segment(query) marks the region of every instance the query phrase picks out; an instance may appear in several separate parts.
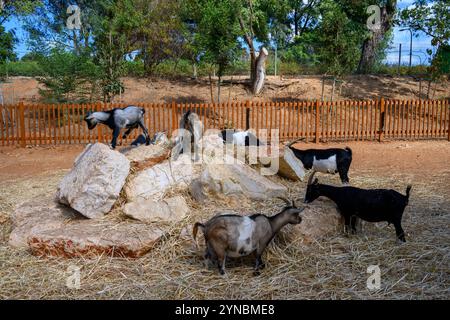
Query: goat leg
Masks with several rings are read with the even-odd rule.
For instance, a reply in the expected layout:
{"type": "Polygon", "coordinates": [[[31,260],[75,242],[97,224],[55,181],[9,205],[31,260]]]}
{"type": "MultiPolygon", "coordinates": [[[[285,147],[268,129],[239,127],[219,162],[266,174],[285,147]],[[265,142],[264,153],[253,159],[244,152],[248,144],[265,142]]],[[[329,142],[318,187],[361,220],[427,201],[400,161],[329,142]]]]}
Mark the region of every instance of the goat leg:
{"type": "Polygon", "coordinates": [[[396,230],[396,234],[399,241],[400,240],[402,242],[406,242],[405,235],[404,236],[404,231],[401,226],[401,222],[400,221],[396,221],[395,223],[394,221],[394,226],[396,230]]]}
{"type": "Polygon", "coordinates": [[[122,139],[127,139],[128,135],[132,132],[133,128],[130,128],[123,134],[122,139]]]}
{"type": "Polygon", "coordinates": [[[351,219],[351,230],[352,234],[356,234],[357,233],[356,224],[358,220],[358,217],[357,216],[353,216],[349,219],[351,219]]]}
{"type": "Polygon", "coordinates": [[[143,131],[146,138],[146,144],[147,146],[150,145],[151,140],[147,129],[146,127],[143,119],[141,119],[138,124],[141,128],[143,131]]]}
{"type": "Polygon", "coordinates": [[[113,131],[113,137],[111,143],[111,148],[114,150],[116,148],[117,144],[117,140],[120,134],[120,129],[119,127],[115,127],[113,131]]]}

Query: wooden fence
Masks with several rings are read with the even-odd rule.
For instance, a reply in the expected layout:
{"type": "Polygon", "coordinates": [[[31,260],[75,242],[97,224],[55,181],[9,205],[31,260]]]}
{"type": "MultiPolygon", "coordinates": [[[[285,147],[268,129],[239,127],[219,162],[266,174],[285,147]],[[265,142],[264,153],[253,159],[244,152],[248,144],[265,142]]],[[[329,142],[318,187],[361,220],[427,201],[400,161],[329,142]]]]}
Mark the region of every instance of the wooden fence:
{"type": "MultiPolygon", "coordinates": [[[[244,129],[248,126],[253,129],[264,139],[270,140],[275,129],[279,129],[280,141],[287,141],[305,137],[307,142],[348,141],[357,141],[361,140],[376,141],[399,139],[450,139],[450,109],[449,100],[382,100],[325,102],[315,101],[291,102],[239,102],[219,104],[136,104],[146,109],[145,121],[151,134],[165,130],[170,135],[177,129],[180,116],[189,109],[198,113],[206,129],[222,129],[229,128],[244,129]]],[[[114,104],[79,104],[49,105],[20,103],[16,105],[0,105],[0,146],[9,146],[83,144],[94,142],[110,142],[112,132],[104,126],[99,126],[90,132],[83,120],[88,111],[103,110],[126,106],[114,104]]],[[[136,130],[123,144],[130,143],[141,132],[136,130]]]]}

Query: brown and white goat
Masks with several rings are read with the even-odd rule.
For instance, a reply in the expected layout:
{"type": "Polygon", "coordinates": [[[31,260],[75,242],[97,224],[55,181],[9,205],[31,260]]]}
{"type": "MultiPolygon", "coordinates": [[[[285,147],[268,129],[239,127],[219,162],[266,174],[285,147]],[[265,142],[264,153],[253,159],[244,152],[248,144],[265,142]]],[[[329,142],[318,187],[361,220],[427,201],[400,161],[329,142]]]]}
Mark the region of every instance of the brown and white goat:
{"type": "Polygon", "coordinates": [[[203,230],[206,246],[205,259],[210,259],[218,263],[219,270],[220,274],[224,275],[226,257],[241,257],[256,253],[256,258],[255,275],[259,275],[259,270],[264,268],[265,265],[262,260],[262,255],[266,247],[278,232],[287,224],[300,224],[302,220],[300,213],[305,209],[300,209],[296,207],[294,201],[291,202],[285,199],[281,199],[288,204],[281,212],[274,216],[270,217],[261,214],[257,214],[250,216],[242,216],[230,214],[219,215],[209,220],[206,224],[196,223],[193,229],[193,236],[195,241],[199,227],[203,230]]]}

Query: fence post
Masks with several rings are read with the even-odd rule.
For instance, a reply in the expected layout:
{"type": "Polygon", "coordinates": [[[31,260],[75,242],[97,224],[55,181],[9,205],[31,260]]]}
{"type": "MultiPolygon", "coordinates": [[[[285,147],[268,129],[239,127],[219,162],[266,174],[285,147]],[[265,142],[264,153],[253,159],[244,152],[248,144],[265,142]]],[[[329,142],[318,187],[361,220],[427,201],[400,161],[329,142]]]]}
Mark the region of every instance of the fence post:
{"type": "Polygon", "coordinates": [[[316,113],[315,130],[315,143],[319,143],[320,141],[319,122],[320,124],[320,101],[318,100],[316,100],[316,113]]]}
{"type": "Polygon", "coordinates": [[[167,136],[170,137],[172,137],[173,132],[178,128],[177,119],[176,111],[177,107],[175,100],[172,100],[172,105],[171,110],[172,108],[172,125],[171,132],[168,132],[167,136]]]}
{"type": "Polygon", "coordinates": [[[446,100],[444,103],[446,104],[447,109],[449,109],[449,113],[447,114],[449,114],[448,125],[448,140],[450,143],[450,106],[449,104],[450,100],[446,100]]]}
{"type": "Polygon", "coordinates": [[[250,128],[250,111],[251,113],[250,105],[250,101],[247,100],[246,103],[246,130],[247,132],[250,128]]]}
{"type": "MultiPolygon", "coordinates": [[[[100,144],[102,141],[102,136],[101,138],[102,132],[102,126],[99,126],[98,124],[97,128],[97,132],[98,136],[97,139],[100,144]]],[[[96,111],[101,111],[101,104],[100,102],[96,104],[96,111]]]]}
{"type": "Polygon", "coordinates": [[[383,138],[385,122],[385,102],[384,98],[381,98],[380,103],[380,119],[379,138],[379,142],[382,142],[383,138]]]}
{"type": "Polygon", "coordinates": [[[20,129],[19,127],[20,133],[20,146],[23,148],[27,147],[26,146],[26,135],[25,120],[24,116],[25,110],[23,101],[22,101],[20,102],[19,103],[19,123],[20,129]]]}

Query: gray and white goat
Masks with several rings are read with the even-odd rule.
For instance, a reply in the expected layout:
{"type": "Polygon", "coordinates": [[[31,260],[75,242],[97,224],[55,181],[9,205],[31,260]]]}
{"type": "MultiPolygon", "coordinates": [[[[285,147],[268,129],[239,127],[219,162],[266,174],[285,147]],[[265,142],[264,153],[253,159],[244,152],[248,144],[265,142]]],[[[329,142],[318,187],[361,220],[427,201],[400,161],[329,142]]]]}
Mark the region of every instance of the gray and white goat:
{"type": "Polygon", "coordinates": [[[304,209],[298,209],[293,201],[291,202],[286,199],[279,198],[285,201],[287,205],[281,212],[274,216],[270,217],[261,214],[257,214],[250,216],[242,216],[231,214],[218,215],[204,224],[200,223],[195,224],[193,230],[193,236],[195,241],[199,227],[203,230],[205,241],[207,247],[205,255],[205,259],[210,259],[218,263],[219,271],[222,276],[225,272],[225,263],[227,257],[241,257],[256,253],[255,275],[259,275],[259,270],[265,267],[262,259],[262,255],[267,246],[279,231],[287,224],[299,224],[303,221],[300,214],[304,209]]]}
{"type": "Polygon", "coordinates": [[[118,108],[112,109],[114,110],[95,112],[88,112],[84,120],[85,120],[88,126],[89,130],[93,130],[98,124],[104,124],[114,131],[111,143],[111,148],[115,149],[117,145],[117,140],[122,129],[127,129],[122,138],[126,139],[131,132],[139,127],[143,130],[145,137],[146,145],[150,145],[150,137],[144,121],[145,110],[146,109],[134,106],[129,106],[122,109],[118,108]]]}

